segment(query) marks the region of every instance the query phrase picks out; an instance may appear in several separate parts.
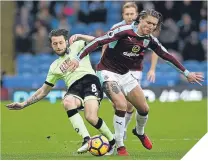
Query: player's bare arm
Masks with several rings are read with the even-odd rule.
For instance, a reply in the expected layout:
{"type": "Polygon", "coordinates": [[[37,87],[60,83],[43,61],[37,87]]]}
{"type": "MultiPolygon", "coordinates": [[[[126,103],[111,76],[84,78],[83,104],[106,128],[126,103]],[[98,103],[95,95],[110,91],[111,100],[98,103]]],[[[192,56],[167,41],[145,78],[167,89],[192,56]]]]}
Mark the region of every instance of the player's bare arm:
{"type": "Polygon", "coordinates": [[[25,101],[20,103],[21,102],[14,102],[10,104],[6,105],[6,108],[7,106],[9,110],[20,110],[26,107],[39,101],[45,97],[49,93],[52,88],[52,87],[46,84],[42,84],[44,85],[36,91],[32,96],[25,101]]]}
{"type": "Polygon", "coordinates": [[[155,71],[158,59],[158,57],[156,53],[154,52],[153,51],[151,58],[151,65],[150,69],[147,74],[147,80],[149,80],[149,81],[154,83],[155,81],[155,71]]]}
{"type": "Polygon", "coordinates": [[[75,41],[82,40],[86,42],[91,42],[94,38],[95,40],[95,37],[88,35],[78,34],[74,34],[76,35],[72,35],[69,39],[69,41],[70,45],[74,43],[75,41]]]}

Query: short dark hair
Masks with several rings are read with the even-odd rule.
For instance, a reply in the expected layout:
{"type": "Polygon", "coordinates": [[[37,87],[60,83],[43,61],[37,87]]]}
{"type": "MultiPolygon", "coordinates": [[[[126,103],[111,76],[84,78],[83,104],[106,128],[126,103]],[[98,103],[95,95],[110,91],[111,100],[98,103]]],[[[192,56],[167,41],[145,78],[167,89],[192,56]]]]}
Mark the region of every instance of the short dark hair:
{"type": "Polygon", "coordinates": [[[49,34],[49,39],[51,43],[51,38],[54,36],[64,36],[64,39],[67,40],[68,40],[69,32],[68,30],[64,29],[56,29],[52,30],[49,34]]]}
{"type": "Polygon", "coordinates": [[[147,17],[149,15],[154,17],[158,19],[158,23],[156,29],[154,30],[158,31],[162,30],[161,29],[163,18],[162,14],[159,12],[153,9],[149,9],[141,11],[136,19],[136,23],[137,21],[139,24],[139,19],[142,18],[142,19],[147,17]]]}

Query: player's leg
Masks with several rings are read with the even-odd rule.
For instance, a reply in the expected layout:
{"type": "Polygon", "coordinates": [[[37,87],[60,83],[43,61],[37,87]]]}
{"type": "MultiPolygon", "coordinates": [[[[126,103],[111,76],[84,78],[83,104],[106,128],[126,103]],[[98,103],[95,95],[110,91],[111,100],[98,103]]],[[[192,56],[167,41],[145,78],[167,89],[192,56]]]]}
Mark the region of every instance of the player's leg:
{"type": "Polygon", "coordinates": [[[101,83],[104,91],[107,96],[115,106],[115,112],[113,120],[114,127],[115,133],[114,138],[115,136],[116,143],[118,147],[117,152],[118,150],[118,155],[128,155],[128,151],[127,153],[125,146],[124,148],[123,138],[125,122],[125,115],[127,106],[127,102],[126,99],[121,90],[120,87],[117,82],[118,82],[119,78],[121,75],[108,71],[104,70],[100,71],[97,71],[97,76],[98,76],[101,83]]]}
{"type": "Polygon", "coordinates": [[[148,118],[148,114],[149,108],[145,98],[142,90],[136,79],[132,76],[131,72],[129,72],[123,76],[121,81],[123,82],[121,85],[123,91],[128,101],[135,107],[137,111],[136,118],[136,130],[134,130],[133,131],[135,135],[137,135],[145,148],[150,149],[152,148],[152,143],[144,133],[144,128],[146,124],[148,118]],[[136,134],[135,132],[136,131],[136,134]]]}
{"type": "Polygon", "coordinates": [[[113,146],[115,145],[115,141],[114,137],[112,133],[108,127],[103,119],[99,117],[98,116],[99,102],[98,104],[97,98],[93,99],[89,99],[89,97],[87,98],[86,96],[84,107],[85,105],[85,110],[84,108],[85,113],[85,117],[88,122],[94,127],[98,130],[108,139],[111,146],[113,146]]]}
{"type": "Polygon", "coordinates": [[[81,106],[81,102],[80,99],[76,98],[75,96],[66,94],[66,95],[63,100],[63,104],[68,116],[71,123],[74,129],[84,140],[83,142],[89,141],[90,137],[89,133],[84,123],[82,118],[78,112],[77,107],[79,107],[81,106]]]}
{"type": "MultiPolygon", "coordinates": [[[[128,100],[127,107],[127,111],[125,117],[125,126],[124,139],[127,139],[127,131],[126,133],[129,124],[133,116],[134,108],[134,107],[128,100]]],[[[131,74],[133,78],[135,78],[138,83],[139,84],[140,84],[142,77],[142,72],[140,71],[130,71],[131,74]]]]}
{"type": "MultiPolygon", "coordinates": [[[[97,129],[104,135],[108,138],[110,145],[113,146],[115,145],[115,141],[113,135],[105,123],[103,119],[98,117],[99,102],[101,101],[103,97],[103,93],[101,85],[99,79],[94,75],[86,75],[83,79],[82,83],[80,84],[83,84],[82,93],[84,100],[84,112],[86,120],[93,126],[97,129]]],[[[87,146],[83,146],[82,150],[81,148],[82,151],[87,150],[87,146]]]]}
{"type": "Polygon", "coordinates": [[[117,82],[112,81],[108,81],[103,83],[103,88],[105,93],[110,99],[113,103],[115,108],[115,112],[113,120],[114,127],[115,133],[115,138],[118,149],[117,148],[118,155],[128,155],[128,153],[124,145],[123,139],[125,124],[125,115],[127,106],[127,102],[125,97],[122,92],[117,82]]]}
{"type": "Polygon", "coordinates": [[[131,120],[133,115],[134,109],[133,105],[129,102],[127,102],[127,110],[125,116],[125,123],[124,136],[123,137],[125,141],[127,138],[127,129],[129,124],[131,120]]]}
{"type": "Polygon", "coordinates": [[[144,147],[148,149],[152,149],[152,144],[150,140],[144,132],[144,129],[148,119],[149,106],[148,105],[142,89],[142,88],[138,85],[130,91],[127,95],[128,100],[129,100],[136,109],[136,125],[135,129],[132,130],[133,134],[137,136],[141,141],[144,147]]]}

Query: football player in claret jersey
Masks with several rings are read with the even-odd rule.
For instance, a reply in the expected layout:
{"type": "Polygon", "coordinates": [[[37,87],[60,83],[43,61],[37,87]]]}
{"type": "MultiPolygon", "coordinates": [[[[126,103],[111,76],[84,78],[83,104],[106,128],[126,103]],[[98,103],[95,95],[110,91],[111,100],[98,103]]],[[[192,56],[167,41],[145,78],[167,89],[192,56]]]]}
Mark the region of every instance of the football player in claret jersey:
{"type": "MultiPolygon", "coordinates": [[[[111,29],[115,28],[119,26],[127,24],[128,25],[132,24],[135,19],[137,18],[138,14],[138,8],[135,2],[128,2],[123,5],[122,13],[123,21],[120,22],[114,25],[113,25],[111,29]]],[[[147,74],[147,79],[152,82],[156,81],[155,80],[155,70],[158,58],[158,57],[153,51],[151,61],[151,65],[150,69],[147,74]]],[[[127,137],[127,133],[126,133],[128,126],[129,123],[132,117],[133,111],[134,113],[134,108],[132,104],[129,102],[127,102],[127,110],[125,116],[125,124],[124,139],[128,138],[127,137]]],[[[141,63],[141,65],[136,64],[130,70],[133,77],[138,80],[139,85],[141,83],[142,75],[142,71],[143,67],[141,63]]],[[[103,55],[106,48],[107,48],[107,44],[103,46],[102,55],[103,55]]],[[[112,45],[117,42],[115,41],[116,42],[112,42],[108,45],[112,45]]],[[[146,147],[146,145],[144,145],[146,149],[150,147],[146,147]]]]}
{"type": "Polygon", "coordinates": [[[197,83],[201,85],[200,81],[203,81],[203,77],[201,73],[190,72],[167,51],[157,39],[151,34],[160,29],[162,22],[162,15],[158,12],[152,9],[148,9],[141,12],[140,13],[134,24],[120,26],[107,32],[107,33],[102,36],[96,38],[83,48],[69,64],[69,70],[74,71],[79,65],[79,61],[98,47],[118,40],[113,46],[109,45],[105,51],[100,61],[97,66],[97,76],[100,78],[104,91],[114,104],[116,109],[115,110],[114,120],[115,138],[116,141],[118,154],[125,155],[129,155],[123,141],[123,137],[125,125],[125,115],[127,107],[127,99],[136,109],[136,125],[132,132],[150,149],[152,148],[152,144],[149,140],[144,132],[144,126],[146,123],[149,110],[149,107],[146,101],[143,91],[129,71],[137,64],[139,65],[142,63],[145,51],[151,49],[159,56],[181,72],[187,79],[191,83],[197,83]]]}
{"type": "Polygon", "coordinates": [[[20,110],[43,99],[50,91],[56,83],[60,79],[64,80],[68,88],[68,90],[63,100],[63,105],[66,111],[70,121],[72,125],[75,130],[84,140],[82,145],[77,152],[80,153],[86,152],[88,149],[88,143],[90,136],[81,116],[80,115],[77,110],[78,107],[82,106],[85,108],[84,112],[86,120],[108,138],[110,145],[114,147],[115,141],[113,135],[105,123],[102,119],[98,117],[99,102],[102,100],[103,94],[99,80],[92,68],[90,61],[89,56],[85,57],[80,63],[79,69],[78,67],[75,72],[66,71],[69,67],[68,62],[85,46],[85,42],[80,40],[69,46],[68,43],[68,31],[64,29],[59,29],[50,31],[49,38],[54,52],[60,57],[51,64],[45,83],[29,98],[25,101],[20,103],[16,102],[6,105],[10,110],[20,110]]]}
{"type": "MultiPolygon", "coordinates": [[[[128,2],[123,5],[122,13],[123,21],[120,22],[114,25],[113,25],[111,29],[115,28],[119,26],[127,24],[128,25],[132,24],[133,20],[134,20],[137,18],[138,14],[138,8],[135,2],[128,2]]],[[[151,65],[150,69],[147,74],[147,79],[152,82],[156,81],[155,80],[155,70],[158,58],[158,56],[153,52],[152,54],[151,65]]],[[[126,133],[128,126],[129,123],[132,117],[134,110],[134,109],[133,105],[129,102],[127,102],[127,110],[125,116],[125,124],[124,139],[128,138],[127,137],[127,133],[126,133]]],[[[135,64],[131,70],[131,73],[136,80],[137,78],[138,83],[140,84],[142,77],[142,63],[141,65],[135,64]]],[[[92,41],[95,37],[91,36],[91,37],[87,35],[76,34],[72,36],[71,36],[69,40],[71,44],[75,41],[78,40],[84,40],[88,42],[92,41]]],[[[102,49],[102,54],[103,56],[104,52],[108,45],[104,45],[102,49]]],[[[111,42],[110,45],[112,46],[117,43],[116,42],[115,40],[115,42],[111,42]]],[[[144,144],[145,148],[149,148],[144,144]]]]}

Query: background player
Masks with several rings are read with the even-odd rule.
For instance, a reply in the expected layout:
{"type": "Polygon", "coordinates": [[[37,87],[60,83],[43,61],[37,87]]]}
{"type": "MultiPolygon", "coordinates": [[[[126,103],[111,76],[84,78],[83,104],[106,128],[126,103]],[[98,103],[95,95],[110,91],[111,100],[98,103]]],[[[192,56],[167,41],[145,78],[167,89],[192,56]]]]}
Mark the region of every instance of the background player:
{"type": "Polygon", "coordinates": [[[45,83],[28,99],[22,103],[16,102],[6,105],[10,110],[20,110],[28,106],[37,102],[46,97],[58,80],[63,79],[68,87],[68,90],[63,100],[63,104],[68,116],[71,123],[76,132],[83,137],[84,141],[82,147],[78,149],[78,153],[87,152],[88,143],[90,136],[85,126],[82,118],[76,109],[81,106],[84,106],[85,117],[89,123],[97,129],[104,135],[107,137],[111,145],[115,145],[115,140],[113,139],[113,135],[103,120],[97,116],[99,106],[99,102],[102,100],[103,94],[99,80],[95,75],[94,71],[91,66],[90,62],[89,57],[84,58],[80,63],[80,67],[76,69],[76,72],[71,72],[67,71],[68,67],[69,67],[67,63],[70,58],[74,57],[85,45],[85,41],[78,41],[69,47],[68,46],[68,31],[64,29],[60,29],[56,30],[52,30],[49,35],[50,42],[54,52],[60,57],[51,64],[45,83]],[[62,65],[59,69],[59,67],[62,63],[62,65]]]}
{"type": "Polygon", "coordinates": [[[124,118],[127,106],[126,98],[132,103],[137,110],[136,122],[136,126],[132,133],[145,143],[151,150],[152,146],[151,141],[148,139],[143,130],[144,125],[146,124],[149,108],[141,88],[136,81],[131,75],[129,71],[134,63],[142,63],[144,55],[144,51],[150,48],[158,55],[163,59],[167,61],[177,68],[187,79],[191,83],[196,83],[201,84],[200,81],[203,81],[203,77],[201,73],[195,73],[190,72],[186,69],[171,55],[167,51],[159,42],[155,37],[151,35],[153,32],[160,29],[162,22],[162,15],[155,10],[149,9],[141,12],[138,17],[137,22],[131,25],[127,25],[121,26],[111,30],[106,34],[95,39],[86,46],[81,51],[70,63],[69,70],[74,71],[79,65],[79,61],[89,53],[96,49],[99,46],[118,40],[117,44],[112,48],[108,47],[106,50],[97,67],[97,74],[103,84],[105,92],[115,105],[116,109],[114,117],[115,138],[118,147],[117,152],[125,155],[129,155],[124,146],[123,138],[125,118],[124,118]],[[122,94],[125,93],[125,96],[122,94]]]}

